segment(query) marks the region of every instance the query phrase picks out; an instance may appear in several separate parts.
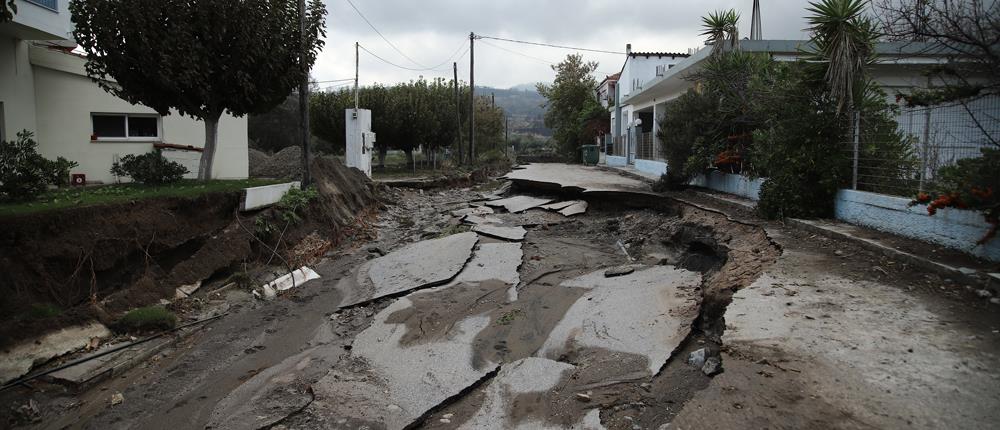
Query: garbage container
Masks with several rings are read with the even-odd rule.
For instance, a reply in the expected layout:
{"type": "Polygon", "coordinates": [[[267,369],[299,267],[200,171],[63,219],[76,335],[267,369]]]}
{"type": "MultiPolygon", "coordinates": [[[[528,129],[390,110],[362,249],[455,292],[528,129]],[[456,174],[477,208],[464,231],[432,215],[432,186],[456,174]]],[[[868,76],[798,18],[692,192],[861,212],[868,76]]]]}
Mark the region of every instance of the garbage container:
{"type": "Polygon", "coordinates": [[[582,162],[586,165],[594,165],[598,164],[599,160],[599,149],[598,145],[582,145],[581,148],[582,158],[582,162]]]}

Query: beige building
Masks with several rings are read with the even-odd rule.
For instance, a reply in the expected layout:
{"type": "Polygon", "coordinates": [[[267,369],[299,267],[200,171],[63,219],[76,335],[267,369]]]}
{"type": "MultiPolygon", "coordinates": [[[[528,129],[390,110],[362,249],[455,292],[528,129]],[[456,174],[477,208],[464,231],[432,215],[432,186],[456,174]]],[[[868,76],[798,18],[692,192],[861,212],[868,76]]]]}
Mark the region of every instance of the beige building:
{"type": "MultiPolygon", "coordinates": [[[[204,122],[175,114],[161,116],[147,106],[133,105],[106,92],[87,77],[84,68],[85,58],[69,51],[76,46],[72,39],[67,0],[24,0],[18,2],[18,11],[12,22],[0,24],[0,139],[11,140],[23,129],[33,132],[42,155],[51,159],[61,156],[80,164],[71,172],[85,174],[90,183],[110,183],[118,180],[109,171],[113,162],[124,155],[145,153],[158,146],[164,150],[164,155],[185,165],[191,172],[188,176],[194,179],[204,141],[204,122]]],[[[246,119],[225,115],[220,119],[218,143],[213,174],[218,179],[240,179],[248,177],[248,135],[246,119]]]]}

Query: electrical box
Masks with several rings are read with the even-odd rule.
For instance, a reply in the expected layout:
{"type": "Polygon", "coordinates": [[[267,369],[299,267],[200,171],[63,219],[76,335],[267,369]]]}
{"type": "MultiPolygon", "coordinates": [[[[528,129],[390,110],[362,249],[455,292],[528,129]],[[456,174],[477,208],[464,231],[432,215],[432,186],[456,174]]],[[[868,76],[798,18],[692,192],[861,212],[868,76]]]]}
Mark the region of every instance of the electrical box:
{"type": "Polygon", "coordinates": [[[345,156],[346,166],[356,168],[371,178],[371,171],[372,153],[374,150],[376,139],[375,133],[371,132],[371,111],[364,109],[356,109],[346,109],[345,116],[346,147],[345,156]]]}

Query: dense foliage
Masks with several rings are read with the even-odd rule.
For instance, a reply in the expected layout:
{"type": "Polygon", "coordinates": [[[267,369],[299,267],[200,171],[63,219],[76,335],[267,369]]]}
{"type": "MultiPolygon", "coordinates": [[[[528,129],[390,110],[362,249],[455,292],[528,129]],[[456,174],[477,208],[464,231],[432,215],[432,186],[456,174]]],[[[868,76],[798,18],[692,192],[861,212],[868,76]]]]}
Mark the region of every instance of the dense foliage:
{"type": "MultiPolygon", "coordinates": [[[[725,49],[715,49],[700,71],[690,77],[698,85],[668,105],[658,133],[663,143],[663,153],[670,167],[664,179],[668,187],[683,186],[694,176],[710,168],[755,177],[768,177],[761,190],[759,210],[766,217],[814,217],[831,215],[836,190],[847,184],[851,174],[851,144],[855,127],[852,113],[860,113],[858,139],[860,156],[893,166],[915,164],[911,139],[901,134],[893,117],[893,108],[885,102],[886,97],[867,76],[864,68],[870,60],[874,39],[871,22],[861,16],[857,0],[824,0],[811,6],[812,51],[806,62],[777,62],[765,55],[742,52],[734,40],[736,13],[718,12],[705,19],[705,33],[714,43],[726,43],[725,49]]],[[[897,187],[903,179],[881,174],[875,186],[897,187]]],[[[869,163],[868,169],[882,169],[878,163],[869,163]]]]}
{"type": "Polygon", "coordinates": [[[306,12],[306,32],[302,35],[298,3],[281,0],[200,0],[179,2],[158,0],[73,0],[70,5],[74,26],[74,38],[87,55],[86,73],[103,89],[131,103],[149,106],[164,116],[174,111],[204,120],[206,125],[206,142],[198,174],[200,179],[210,179],[217,140],[218,121],[224,111],[237,116],[265,112],[282,102],[307,74],[323,44],[325,7],[321,0],[309,0],[306,12]]]}
{"type": "Polygon", "coordinates": [[[572,53],[562,62],[551,67],[557,72],[553,85],[537,84],[538,92],[547,99],[547,110],[545,114],[545,125],[553,129],[553,138],[563,155],[578,158],[580,145],[593,144],[596,136],[606,133],[609,128],[608,113],[601,111],[599,116],[598,111],[602,109],[595,91],[597,83],[592,74],[597,68],[597,62],[584,62],[582,56],[572,53]]]}
{"type": "Polygon", "coordinates": [[[46,159],[37,152],[37,143],[32,137],[32,133],[25,131],[18,133],[16,139],[9,141],[0,141],[0,202],[16,202],[33,200],[39,195],[45,191],[48,185],[66,185],[69,180],[69,171],[79,164],[59,156],[56,161],[46,159]]]}
{"type": "Polygon", "coordinates": [[[150,185],[156,185],[172,183],[180,181],[190,171],[181,164],[166,159],[158,148],[152,151],[141,155],[128,154],[113,163],[110,172],[117,177],[129,177],[137,182],[150,185]]]}
{"type": "MultiPolygon", "coordinates": [[[[388,87],[380,85],[359,88],[359,108],[372,110],[372,129],[376,134],[376,147],[379,152],[379,165],[383,164],[386,151],[392,149],[404,151],[412,163],[412,152],[420,146],[430,154],[447,148],[453,158],[458,156],[459,129],[457,115],[461,115],[461,141],[465,143],[461,153],[468,153],[469,86],[460,86],[460,107],[457,111],[453,82],[438,78],[432,81],[421,79],[388,87]]],[[[311,96],[312,133],[323,142],[329,142],[332,152],[345,146],[345,130],[346,110],[354,106],[354,89],[343,89],[339,91],[315,93],[311,96]]],[[[504,136],[504,115],[502,109],[492,106],[488,98],[480,97],[476,98],[476,152],[480,154],[493,149],[502,149],[504,136]]]]}

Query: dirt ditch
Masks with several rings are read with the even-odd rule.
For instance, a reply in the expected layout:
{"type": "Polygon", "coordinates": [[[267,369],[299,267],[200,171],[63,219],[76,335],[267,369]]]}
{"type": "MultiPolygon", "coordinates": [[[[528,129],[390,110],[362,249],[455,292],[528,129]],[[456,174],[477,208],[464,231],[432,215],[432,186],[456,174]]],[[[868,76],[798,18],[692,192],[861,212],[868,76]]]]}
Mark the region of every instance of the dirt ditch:
{"type": "Polygon", "coordinates": [[[323,237],[334,238],[353,233],[357,218],[376,203],[373,187],[361,173],[328,159],[315,159],[312,169],[320,197],[309,206],[301,222],[290,226],[281,237],[264,237],[264,242],[254,239],[256,216],[270,216],[267,209],[258,213],[237,215],[240,192],[209,194],[191,198],[158,198],[119,204],[79,208],[1,219],[0,227],[0,269],[6,276],[0,287],[0,349],[53,329],[96,318],[109,325],[118,314],[136,307],[158,303],[160,299],[172,299],[177,286],[225,277],[250,267],[271,254],[270,250],[278,242],[280,252],[291,257],[302,239],[319,230],[323,237]],[[35,315],[32,309],[57,309],[56,315],[35,315]]]}

